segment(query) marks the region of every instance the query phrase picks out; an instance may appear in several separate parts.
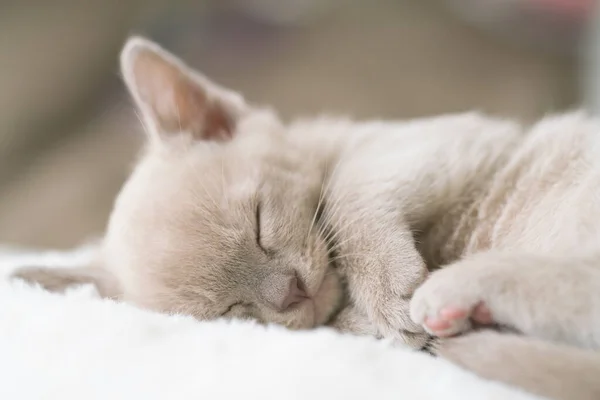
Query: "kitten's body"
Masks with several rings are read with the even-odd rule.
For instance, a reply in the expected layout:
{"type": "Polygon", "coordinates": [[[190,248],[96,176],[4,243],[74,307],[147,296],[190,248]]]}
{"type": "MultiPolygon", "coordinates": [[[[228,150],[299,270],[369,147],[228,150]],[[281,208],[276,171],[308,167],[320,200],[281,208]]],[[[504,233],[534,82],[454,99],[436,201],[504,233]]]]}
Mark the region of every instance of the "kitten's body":
{"type": "MultiPolygon", "coordinates": [[[[560,116],[548,117],[524,132],[515,148],[511,148],[507,154],[510,158],[506,164],[498,169],[488,184],[483,180],[479,185],[488,189],[479,194],[468,211],[460,216],[457,222],[447,225],[442,224],[442,229],[455,229],[453,237],[447,241],[429,237],[431,249],[441,251],[442,262],[449,262],[458,249],[461,256],[491,249],[528,251],[546,255],[564,255],[588,245],[597,246],[600,224],[589,217],[600,214],[600,163],[598,159],[600,152],[600,126],[597,120],[593,120],[581,113],[573,113],[560,116]]],[[[490,141],[488,146],[498,146],[490,141]]]]}
{"type": "MultiPolygon", "coordinates": [[[[434,301],[424,299],[433,292],[435,283],[445,287],[454,279],[466,279],[459,290],[467,291],[470,281],[487,287],[478,290],[486,293],[468,294],[482,302],[494,303],[494,320],[511,326],[530,335],[590,348],[600,348],[600,297],[596,292],[600,285],[600,225],[596,220],[600,212],[600,123],[579,113],[547,118],[524,133],[517,148],[510,151],[510,159],[494,176],[488,185],[488,190],[478,195],[471,208],[461,215],[457,224],[435,228],[423,239],[429,248],[459,255],[460,260],[434,275],[413,300],[413,317],[432,311],[434,301]],[[442,233],[444,229],[455,229],[455,235],[449,240],[438,240],[447,236],[442,233]],[[469,280],[458,274],[471,273],[469,280]],[[539,321],[531,312],[540,311],[539,321]],[[494,300],[485,301],[484,296],[494,296],[494,300]]],[[[441,259],[445,263],[456,261],[450,258],[441,259]]],[[[454,306],[461,301],[454,299],[454,306]]],[[[435,296],[444,296],[438,291],[435,296]]]]}
{"type": "MultiPolygon", "coordinates": [[[[517,146],[508,151],[509,158],[488,183],[481,181],[482,189],[462,212],[449,216],[423,235],[424,257],[443,263],[455,262],[432,276],[414,295],[411,306],[412,317],[421,322],[428,315],[438,315],[447,306],[468,310],[467,315],[478,305],[484,303],[491,312],[494,322],[508,326],[531,338],[503,334],[477,333],[442,341],[437,350],[439,354],[482,376],[515,385],[552,399],[588,400],[600,398],[600,354],[585,352],[554,343],[562,343],[593,350],[600,348],[600,201],[600,123],[578,112],[545,119],[520,135],[517,146]]],[[[442,336],[464,332],[471,327],[468,319],[458,318],[442,336]]]]}
{"type": "MultiPolygon", "coordinates": [[[[102,268],[111,279],[99,279],[96,269],[72,282],[103,280],[106,293],[118,293],[123,300],[160,311],[188,313],[204,320],[224,316],[250,318],[306,329],[327,322],[339,307],[342,296],[340,274],[347,279],[350,304],[332,324],[340,329],[398,339],[417,347],[428,339],[421,328],[451,305],[461,311],[461,318],[452,318],[443,333],[426,328],[439,336],[465,332],[474,308],[485,303],[495,321],[538,339],[564,342],[578,347],[597,348],[600,344],[600,252],[599,235],[600,123],[577,113],[546,119],[531,129],[476,114],[448,116],[411,121],[360,123],[338,119],[305,120],[284,126],[271,111],[248,106],[240,97],[207,81],[156,46],[141,39],[132,39],[123,52],[124,77],[149,127],[148,147],[116,202],[102,250],[102,268]],[[447,265],[424,282],[428,269],[447,265]]],[[[581,359],[581,352],[541,352],[535,343],[516,346],[526,357],[521,365],[502,360],[490,370],[490,354],[483,352],[481,342],[496,343],[496,337],[472,336],[476,358],[468,350],[469,336],[441,342],[439,352],[487,377],[503,380],[542,394],[564,396],[543,382],[552,378],[541,370],[534,383],[524,384],[518,368],[531,368],[548,353],[567,364],[581,359]],[[509,367],[514,374],[502,374],[509,367]]],[[[60,271],[49,281],[45,272],[23,271],[20,276],[59,288],[69,283],[70,272],[60,271]]],[[[582,399],[598,388],[587,382],[580,386],[582,399]]],[[[578,379],[568,368],[561,372],[572,383],[578,379]]],[[[587,362],[600,367],[600,361],[592,355],[587,362]]]]}

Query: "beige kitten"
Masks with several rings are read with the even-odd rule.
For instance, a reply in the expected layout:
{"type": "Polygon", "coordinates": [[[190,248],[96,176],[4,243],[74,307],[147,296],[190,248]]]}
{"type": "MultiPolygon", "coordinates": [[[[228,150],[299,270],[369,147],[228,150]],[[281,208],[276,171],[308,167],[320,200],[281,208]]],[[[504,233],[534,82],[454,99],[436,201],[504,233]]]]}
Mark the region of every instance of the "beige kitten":
{"type": "Polygon", "coordinates": [[[359,314],[365,314],[381,336],[394,338],[419,348],[428,340],[420,325],[411,321],[408,310],[411,293],[426,278],[427,268],[415,246],[412,231],[422,229],[463,199],[480,177],[487,178],[504,160],[502,148],[511,146],[516,137],[513,125],[473,115],[453,116],[403,123],[360,123],[339,119],[313,119],[284,125],[271,110],[247,104],[240,95],[217,86],[156,45],[135,37],[126,44],[121,57],[124,79],[145,120],[148,131],[148,144],[144,155],[116,201],[104,242],[103,266],[118,280],[124,300],[157,310],[188,313],[202,319],[229,317],[247,317],[297,328],[308,328],[325,323],[337,308],[342,295],[338,273],[347,280],[350,297],[359,314]],[[328,253],[334,252],[337,269],[333,269],[328,253]],[[467,161],[458,162],[468,153],[474,156],[467,161]],[[460,176],[462,184],[456,184],[454,176],[460,176]],[[487,144],[494,140],[494,150],[487,144]]]}
{"type": "MultiPolygon", "coordinates": [[[[395,174],[381,161],[372,160],[382,147],[404,147],[406,140],[389,129],[385,143],[374,143],[371,137],[383,127],[380,123],[357,124],[344,120],[312,120],[285,126],[273,111],[246,103],[241,96],[218,86],[154,44],[138,37],[127,42],[121,57],[122,71],[127,85],[143,117],[148,133],[147,145],[139,163],[117,199],[104,240],[99,267],[86,270],[82,279],[69,270],[47,271],[21,270],[21,278],[45,282],[51,289],[63,288],[72,277],[74,282],[103,279],[97,273],[103,270],[116,284],[109,292],[118,292],[120,298],[143,307],[166,312],[183,312],[204,320],[225,317],[252,318],[296,328],[309,328],[326,323],[341,306],[343,295],[340,274],[345,277],[356,311],[343,313],[349,317],[336,325],[349,328],[366,315],[380,334],[419,347],[428,339],[421,326],[409,320],[409,297],[426,276],[426,266],[417,251],[402,206],[405,188],[413,192],[414,169],[403,175],[395,174]],[[371,187],[374,177],[382,178],[380,187],[371,187]],[[335,269],[329,252],[337,257],[335,269]]],[[[474,117],[450,118],[447,123],[472,126],[474,117]]],[[[422,130],[417,126],[407,129],[413,137],[422,130]]],[[[432,131],[431,122],[423,122],[424,128],[432,131]]]]}
{"type": "MultiPolygon", "coordinates": [[[[350,304],[333,323],[340,329],[397,339],[419,348],[427,339],[422,327],[440,337],[466,332],[483,305],[489,320],[541,339],[594,348],[599,344],[598,249],[600,173],[598,123],[578,114],[548,118],[527,132],[515,124],[470,113],[411,121],[358,123],[344,119],[322,118],[283,124],[273,111],[247,104],[239,95],[217,86],[154,44],[135,37],[123,49],[122,67],[125,80],[147,125],[148,139],[142,158],[117,199],[104,242],[98,268],[89,268],[83,278],[64,271],[26,270],[19,274],[29,280],[52,284],[59,289],[78,279],[97,281],[109,292],[140,306],[166,312],[183,312],[204,320],[225,317],[252,318],[296,328],[310,328],[328,322],[343,303],[342,279],[347,282],[350,304]],[[427,268],[448,265],[435,273],[412,295],[427,276],[427,268]]],[[[486,369],[495,353],[478,351],[475,358],[462,343],[496,340],[469,335],[440,343],[439,352],[489,378],[543,391],[550,376],[542,367],[533,381],[524,383],[506,372],[513,362],[500,359],[493,369],[486,369]]],[[[567,350],[547,353],[565,360],[563,375],[586,396],[594,389],[567,369],[581,354],[567,350]]],[[[522,355],[535,354],[521,364],[530,368],[542,357],[536,342],[522,342],[522,355]]]]}
{"type": "MultiPolygon", "coordinates": [[[[419,348],[428,340],[423,328],[409,319],[409,302],[414,290],[427,276],[427,267],[416,247],[412,232],[426,229],[451,210],[462,206],[469,193],[478,191],[479,181],[486,180],[505,162],[507,150],[516,144],[518,130],[510,123],[488,119],[474,114],[441,117],[407,122],[355,122],[343,119],[327,118],[301,120],[285,125],[272,110],[248,104],[240,95],[214,84],[156,45],[140,38],[130,38],[122,53],[121,64],[125,81],[142,115],[147,129],[147,146],[134,171],[116,201],[103,244],[100,267],[94,269],[94,280],[102,269],[117,283],[122,300],[164,312],[183,312],[204,320],[222,317],[247,317],[297,328],[310,328],[327,322],[339,308],[343,296],[340,275],[345,279],[353,308],[335,321],[336,326],[354,330],[362,318],[360,331],[373,331],[364,321],[366,317],[379,336],[389,337],[419,348]]],[[[22,271],[21,276],[34,281],[36,271],[22,271]]],[[[60,282],[65,283],[73,272],[64,270],[60,282]]]]}

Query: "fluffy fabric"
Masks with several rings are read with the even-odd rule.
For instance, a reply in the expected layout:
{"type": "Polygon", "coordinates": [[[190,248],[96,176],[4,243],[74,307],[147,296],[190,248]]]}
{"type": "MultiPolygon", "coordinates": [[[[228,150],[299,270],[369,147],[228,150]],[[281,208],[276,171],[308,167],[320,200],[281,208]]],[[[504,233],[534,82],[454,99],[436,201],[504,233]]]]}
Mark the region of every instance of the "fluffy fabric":
{"type": "Polygon", "coordinates": [[[82,287],[63,295],[51,294],[19,282],[7,282],[6,275],[17,266],[36,265],[77,266],[90,256],[89,250],[85,248],[70,253],[31,253],[16,251],[3,251],[0,257],[0,272],[3,276],[0,285],[0,399],[25,399],[128,399],[267,399],[442,399],[446,400],[487,399],[537,399],[517,390],[480,379],[444,361],[405,349],[393,348],[387,342],[341,335],[326,329],[307,332],[291,332],[275,326],[266,327],[240,322],[199,322],[187,317],[159,315],[122,304],[98,299],[91,287],[82,287]]]}

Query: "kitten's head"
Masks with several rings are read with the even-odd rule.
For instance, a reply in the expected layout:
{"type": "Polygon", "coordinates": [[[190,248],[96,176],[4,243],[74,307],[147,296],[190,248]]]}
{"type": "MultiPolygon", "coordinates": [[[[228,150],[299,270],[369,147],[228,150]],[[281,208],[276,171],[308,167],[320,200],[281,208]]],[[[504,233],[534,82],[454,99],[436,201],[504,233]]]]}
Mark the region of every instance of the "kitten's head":
{"type": "Polygon", "coordinates": [[[105,239],[105,255],[107,267],[119,280],[125,300],[160,311],[190,314],[201,319],[213,319],[221,316],[251,318],[264,322],[282,324],[292,328],[309,328],[324,323],[337,307],[341,297],[340,281],[330,266],[325,239],[316,221],[323,179],[321,166],[295,145],[286,134],[286,128],[272,111],[248,105],[242,97],[211,82],[156,45],[142,38],[132,38],[126,44],[121,57],[122,74],[139,110],[147,132],[147,148],[116,202],[105,239]]]}

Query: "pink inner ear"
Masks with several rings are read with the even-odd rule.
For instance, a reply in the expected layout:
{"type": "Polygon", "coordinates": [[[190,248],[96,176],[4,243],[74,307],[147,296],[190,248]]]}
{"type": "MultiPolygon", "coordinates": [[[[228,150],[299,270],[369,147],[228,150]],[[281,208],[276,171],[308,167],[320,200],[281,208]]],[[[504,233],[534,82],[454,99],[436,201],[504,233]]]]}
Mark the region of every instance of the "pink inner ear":
{"type": "Polygon", "coordinates": [[[197,140],[226,140],[231,138],[233,130],[232,122],[223,106],[216,101],[209,98],[207,90],[184,70],[153,51],[143,51],[137,54],[133,67],[133,74],[138,92],[142,102],[149,107],[151,116],[156,123],[161,134],[169,134],[183,132],[190,132],[197,140]]]}
{"type": "Polygon", "coordinates": [[[188,77],[182,76],[174,87],[173,100],[177,108],[176,113],[178,119],[169,121],[170,125],[170,131],[185,130],[191,132],[197,140],[227,140],[231,138],[233,130],[232,122],[223,107],[217,101],[210,101],[205,91],[195,82],[188,77]]]}

